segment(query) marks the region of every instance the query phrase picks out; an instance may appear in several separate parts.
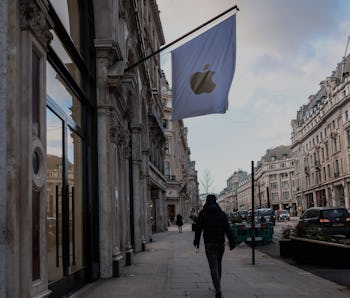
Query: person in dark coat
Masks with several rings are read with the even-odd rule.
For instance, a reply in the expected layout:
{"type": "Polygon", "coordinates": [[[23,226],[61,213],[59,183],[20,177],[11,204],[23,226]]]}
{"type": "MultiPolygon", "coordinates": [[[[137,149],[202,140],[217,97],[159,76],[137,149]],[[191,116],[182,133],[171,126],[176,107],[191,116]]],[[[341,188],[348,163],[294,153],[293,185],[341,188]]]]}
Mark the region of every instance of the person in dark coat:
{"type": "Polygon", "coordinates": [[[194,245],[198,250],[200,243],[200,239],[202,231],[204,240],[205,250],[210,269],[212,280],[216,293],[216,298],[222,297],[221,286],[222,260],[225,248],[225,235],[228,237],[230,250],[235,249],[235,244],[232,231],[226,215],[217,203],[215,195],[208,195],[203,209],[199,214],[197,221],[197,225],[195,233],[194,245]]]}
{"type": "Polygon", "coordinates": [[[180,214],[177,214],[176,221],[176,225],[178,226],[178,230],[180,234],[182,232],[183,218],[180,214]]]}

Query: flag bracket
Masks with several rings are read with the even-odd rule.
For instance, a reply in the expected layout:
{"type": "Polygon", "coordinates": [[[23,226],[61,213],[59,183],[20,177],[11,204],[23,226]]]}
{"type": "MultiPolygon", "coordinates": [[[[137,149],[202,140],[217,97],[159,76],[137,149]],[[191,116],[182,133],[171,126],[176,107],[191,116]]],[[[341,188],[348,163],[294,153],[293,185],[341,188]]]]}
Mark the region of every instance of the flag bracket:
{"type": "Polygon", "coordinates": [[[239,9],[237,5],[236,5],[232,7],[223,12],[199,26],[182,36],[178,38],[172,42],[162,47],[156,51],[143,58],[125,69],[126,72],[138,65],[144,62],[150,58],[158,54],[168,48],[197,31],[204,27],[223,16],[233,10],[235,10],[239,11],[239,9]]]}

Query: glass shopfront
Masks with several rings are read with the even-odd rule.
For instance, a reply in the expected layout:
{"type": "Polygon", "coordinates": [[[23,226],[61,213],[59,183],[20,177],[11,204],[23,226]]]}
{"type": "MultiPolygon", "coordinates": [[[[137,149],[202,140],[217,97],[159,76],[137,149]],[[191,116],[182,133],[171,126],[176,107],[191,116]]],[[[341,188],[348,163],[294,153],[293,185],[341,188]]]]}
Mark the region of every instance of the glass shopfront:
{"type": "Polygon", "coordinates": [[[94,142],[96,132],[94,128],[95,119],[94,82],[94,56],[91,51],[92,33],[91,15],[92,11],[90,1],[70,0],[50,0],[49,13],[55,25],[51,31],[53,37],[48,50],[48,60],[46,64],[47,122],[47,236],[48,271],[49,287],[52,291],[51,297],[62,297],[80,287],[86,282],[97,277],[92,268],[98,260],[96,256],[98,237],[93,227],[97,217],[95,206],[97,187],[92,181],[97,181],[91,176],[95,171],[96,160],[94,142]]]}

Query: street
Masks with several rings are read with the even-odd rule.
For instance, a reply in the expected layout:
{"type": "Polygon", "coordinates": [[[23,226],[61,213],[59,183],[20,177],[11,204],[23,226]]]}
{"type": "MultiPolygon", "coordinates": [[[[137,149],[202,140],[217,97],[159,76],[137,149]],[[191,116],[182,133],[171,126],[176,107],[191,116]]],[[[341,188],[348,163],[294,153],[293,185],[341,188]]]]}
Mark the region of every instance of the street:
{"type": "Polygon", "coordinates": [[[276,222],[274,229],[274,238],[272,243],[264,245],[257,245],[256,249],[262,252],[267,254],[272,257],[277,258],[287,263],[297,267],[311,273],[326,279],[337,283],[340,285],[350,288],[350,267],[325,266],[317,265],[299,264],[289,258],[280,257],[279,252],[279,244],[278,240],[280,239],[283,227],[287,227],[288,225],[295,226],[298,222],[298,218],[292,217],[290,221],[284,222],[276,222]]]}

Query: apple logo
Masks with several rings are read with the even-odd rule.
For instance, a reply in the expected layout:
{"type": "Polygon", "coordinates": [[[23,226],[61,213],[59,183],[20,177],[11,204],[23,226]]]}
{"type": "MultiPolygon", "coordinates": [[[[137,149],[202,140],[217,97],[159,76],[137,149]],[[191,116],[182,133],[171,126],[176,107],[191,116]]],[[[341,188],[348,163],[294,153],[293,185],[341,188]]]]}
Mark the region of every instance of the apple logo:
{"type": "Polygon", "coordinates": [[[196,72],[192,74],[190,80],[190,84],[192,91],[196,94],[207,93],[211,93],[217,85],[212,81],[212,78],[215,73],[216,72],[208,70],[210,64],[206,64],[203,69],[203,72],[196,72]]]}

